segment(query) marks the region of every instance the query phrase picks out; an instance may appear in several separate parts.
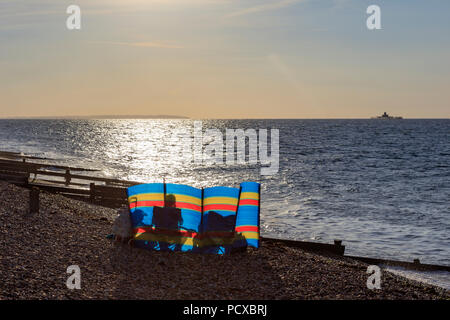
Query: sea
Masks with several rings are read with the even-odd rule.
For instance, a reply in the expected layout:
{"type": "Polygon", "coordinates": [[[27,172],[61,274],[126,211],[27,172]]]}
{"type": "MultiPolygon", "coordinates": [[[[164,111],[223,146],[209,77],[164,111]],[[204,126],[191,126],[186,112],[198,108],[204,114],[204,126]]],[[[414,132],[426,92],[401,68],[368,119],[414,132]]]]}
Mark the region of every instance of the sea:
{"type": "MultiPolygon", "coordinates": [[[[408,261],[419,258],[422,263],[450,265],[450,119],[417,119],[385,120],[371,119],[301,120],[297,119],[275,120],[107,119],[5,119],[0,121],[0,151],[8,151],[52,159],[52,163],[99,170],[88,174],[142,182],[161,182],[189,184],[196,187],[225,186],[238,187],[243,180],[261,182],[261,236],[329,243],[338,238],[346,247],[345,254],[408,261]],[[272,146],[279,142],[272,155],[279,154],[277,171],[269,175],[261,175],[262,163],[201,162],[193,160],[193,150],[200,142],[202,151],[212,142],[206,131],[224,135],[223,149],[216,149],[219,158],[227,159],[226,131],[233,129],[253,130],[262,142],[261,132],[267,130],[269,155],[272,146]],[[195,140],[195,125],[201,126],[202,138],[195,140]],[[278,129],[278,138],[270,133],[278,129]]],[[[414,272],[391,268],[392,272],[450,289],[450,272],[414,272]]],[[[246,154],[253,150],[248,139],[246,143],[246,154]]],[[[229,149],[235,156],[238,151],[229,149]]]]}

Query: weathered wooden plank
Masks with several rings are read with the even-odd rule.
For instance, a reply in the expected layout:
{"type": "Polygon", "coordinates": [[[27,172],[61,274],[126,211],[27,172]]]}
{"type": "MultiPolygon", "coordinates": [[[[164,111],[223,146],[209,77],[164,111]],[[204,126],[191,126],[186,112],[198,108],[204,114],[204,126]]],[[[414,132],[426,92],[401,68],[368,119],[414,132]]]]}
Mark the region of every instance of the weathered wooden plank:
{"type": "Polygon", "coordinates": [[[95,195],[99,195],[103,197],[123,198],[127,198],[126,188],[117,187],[105,186],[95,185],[94,192],[95,195]]]}
{"type": "Polygon", "coordinates": [[[28,184],[29,178],[29,174],[18,174],[10,175],[12,174],[7,174],[0,172],[0,180],[4,181],[18,185],[25,186],[28,184]]]}
{"type": "Polygon", "coordinates": [[[0,164],[0,171],[5,172],[26,172],[40,175],[45,176],[60,177],[74,179],[90,181],[95,181],[126,186],[132,186],[130,185],[140,184],[140,182],[115,179],[106,178],[74,174],[70,174],[59,172],[48,171],[36,169],[32,167],[20,166],[9,166],[11,165],[4,166],[0,164]]]}
{"type": "Polygon", "coordinates": [[[281,239],[273,238],[261,237],[261,240],[265,242],[279,242],[284,244],[288,246],[300,248],[308,251],[319,252],[326,252],[335,254],[339,255],[343,255],[345,251],[345,246],[338,244],[329,244],[310,242],[293,240],[281,239]]]}
{"type": "Polygon", "coordinates": [[[402,268],[421,271],[446,271],[450,272],[450,266],[446,266],[429,264],[423,264],[418,261],[414,262],[409,262],[393,260],[373,258],[366,257],[352,256],[345,256],[345,257],[353,259],[364,262],[370,264],[378,265],[395,266],[404,267],[402,268]]]}
{"type": "Polygon", "coordinates": [[[0,163],[10,164],[20,166],[28,166],[32,167],[32,166],[41,168],[54,169],[64,170],[79,171],[95,172],[100,171],[97,169],[93,169],[74,167],[57,165],[55,164],[47,164],[49,163],[43,164],[39,163],[27,162],[23,162],[15,160],[12,160],[0,159],[0,163]]]}
{"type": "Polygon", "coordinates": [[[30,183],[30,186],[35,186],[39,188],[40,189],[55,193],[67,194],[88,195],[90,194],[90,190],[86,189],[74,188],[70,188],[64,187],[54,186],[43,184],[34,183],[30,183]]]}
{"type": "Polygon", "coordinates": [[[10,177],[18,176],[16,177],[26,176],[30,176],[30,173],[22,171],[16,171],[2,170],[0,167],[0,174],[7,176],[12,176],[10,177]]]}
{"type": "Polygon", "coordinates": [[[20,156],[20,153],[16,152],[4,151],[0,151],[0,155],[7,155],[20,156]]]}
{"type": "Polygon", "coordinates": [[[45,164],[26,162],[15,161],[15,160],[0,159],[0,170],[7,172],[25,172],[47,176],[58,177],[62,177],[66,180],[66,184],[70,184],[71,180],[74,179],[90,181],[95,181],[102,182],[106,184],[124,186],[130,186],[140,184],[140,182],[115,179],[100,177],[89,176],[77,174],[73,174],[69,171],[99,171],[93,169],[79,168],[49,164],[45,164]],[[51,169],[65,170],[66,172],[61,172],[51,171],[51,169]]]}
{"type": "MultiPolygon", "coordinates": [[[[65,186],[66,182],[64,181],[58,180],[42,179],[38,178],[40,179],[33,179],[33,182],[37,184],[44,184],[44,183],[52,185],[59,185],[64,184],[65,186]]],[[[84,188],[88,187],[88,184],[86,183],[78,183],[71,181],[70,184],[70,186],[80,187],[84,187],[84,188]]]]}
{"type": "MultiPolygon", "coordinates": [[[[74,174],[70,174],[70,178],[73,179],[92,181],[105,182],[113,183],[123,185],[130,185],[139,184],[142,182],[136,182],[123,180],[106,178],[99,177],[89,176],[74,174]]],[[[64,179],[67,175],[66,173],[56,172],[45,171],[41,170],[36,170],[38,171],[32,172],[41,175],[53,176],[58,177],[64,177],[64,179]]]]}
{"type": "Polygon", "coordinates": [[[42,167],[38,165],[31,163],[24,163],[20,162],[16,163],[5,162],[2,160],[0,160],[0,167],[4,170],[18,171],[19,170],[21,171],[32,172],[42,167]]]}
{"type": "Polygon", "coordinates": [[[102,205],[110,207],[119,207],[128,203],[127,200],[126,188],[106,186],[99,186],[92,183],[90,185],[90,201],[93,203],[102,205]]]}

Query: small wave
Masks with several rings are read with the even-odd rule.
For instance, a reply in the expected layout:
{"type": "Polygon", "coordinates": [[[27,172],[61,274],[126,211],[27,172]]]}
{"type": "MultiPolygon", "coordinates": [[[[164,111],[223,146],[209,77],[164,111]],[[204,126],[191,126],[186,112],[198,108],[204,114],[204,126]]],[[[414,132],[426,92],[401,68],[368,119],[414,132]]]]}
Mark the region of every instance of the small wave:
{"type": "Polygon", "coordinates": [[[450,291],[450,272],[444,271],[418,271],[406,270],[405,268],[397,267],[385,267],[385,270],[397,275],[399,275],[409,279],[424,283],[429,284],[443,288],[450,291]]]}

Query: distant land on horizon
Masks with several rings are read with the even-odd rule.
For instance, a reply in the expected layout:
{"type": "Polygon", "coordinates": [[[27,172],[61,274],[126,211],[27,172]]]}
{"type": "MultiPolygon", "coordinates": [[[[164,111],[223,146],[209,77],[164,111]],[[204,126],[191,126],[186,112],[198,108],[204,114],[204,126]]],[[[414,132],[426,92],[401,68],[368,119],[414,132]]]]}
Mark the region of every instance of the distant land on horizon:
{"type": "Polygon", "coordinates": [[[90,115],[88,116],[32,116],[28,117],[24,116],[16,117],[1,117],[0,119],[191,119],[185,116],[171,115],[90,115]]]}

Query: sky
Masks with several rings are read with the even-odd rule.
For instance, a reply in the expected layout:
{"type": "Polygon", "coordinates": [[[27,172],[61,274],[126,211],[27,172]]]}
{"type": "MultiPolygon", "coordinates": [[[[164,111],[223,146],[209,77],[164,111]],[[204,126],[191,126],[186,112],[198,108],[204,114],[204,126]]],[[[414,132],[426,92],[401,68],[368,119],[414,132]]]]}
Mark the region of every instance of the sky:
{"type": "Polygon", "coordinates": [[[382,0],[203,0],[16,0],[8,1],[0,0],[0,117],[27,117],[101,115],[177,115],[195,118],[368,118],[386,111],[390,114],[410,118],[450,118],[450,1],[382,0]],[[81,30],[67,30],[67,7],[73,3],[81,7],[81,30]],[[366,26],[367,6],[377,4],[381,10],[381,30],[369,30],[366,26]]]}

